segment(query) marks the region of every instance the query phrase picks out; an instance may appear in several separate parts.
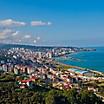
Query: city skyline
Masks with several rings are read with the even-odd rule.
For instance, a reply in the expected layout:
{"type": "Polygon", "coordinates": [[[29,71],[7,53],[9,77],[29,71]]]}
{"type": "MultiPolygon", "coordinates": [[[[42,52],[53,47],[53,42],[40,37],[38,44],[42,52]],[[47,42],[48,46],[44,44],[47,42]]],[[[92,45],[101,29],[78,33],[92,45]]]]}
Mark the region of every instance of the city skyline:
{"type": "Polygon", "coordinates": [[[39,1],[33,0],[1,0],[0,3],[0,14],[1,12],[0,21],[0,43],[19,43],[24,44],[45,45],[57,45],[78,46],[103,46],[104,42],[104,19],[103,21],[104,13],[104,9],[103,5],[104,3],[103,1],[93,0],[86,0],[88,1],[78,0],[80,1],[75,0],[71,1],[72,0],[62,0],[58,1],[52,0],[37,0],[39,1]]]}

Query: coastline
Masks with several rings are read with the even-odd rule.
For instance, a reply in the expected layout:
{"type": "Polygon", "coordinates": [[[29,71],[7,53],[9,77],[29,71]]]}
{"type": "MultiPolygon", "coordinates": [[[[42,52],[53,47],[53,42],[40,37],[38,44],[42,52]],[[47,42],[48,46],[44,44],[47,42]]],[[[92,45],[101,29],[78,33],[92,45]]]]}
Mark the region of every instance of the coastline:
{"type": "Polygon", "coordinates": [[[104,57],[102,56],[104,53],[103,54],[104,50],[104,47],[98,48],[100,47],[96,47],[96,52],[90,51],[90,53],[86,51],[82,52],[81,50],[81,52],[77,52],[69,54],[69,56],[64,58],[65,57],[59,58],[61,57],[54,59],[57,61],[62,64],[67,66],[71,66],[75,68],[78,68],[84,70],[86,69],[92,72],[102,74],[104,75],[104,70],[103,59],[104,57]],[[77,60],[77,58],[81,59],[82,61],[77,60]],[[72,58],[70,58],[71,55],[72,58]],[[75,61],[74,59],[75,57],[75,61]]]}
{"type": "MultiPolygon", "coordinates": [[[[77,66],[70,65],[62,63],[57,61],[58,62],[55,61],[57,64],[65,66],[72,68],[76,68],[84,71],[86,68],[84,68],[77,66]]],[[[100,74],[100,75],[104,75],[103,72],[98,71],[90,69],[86,69],[89,71],[93,73],[100,74]]]]}

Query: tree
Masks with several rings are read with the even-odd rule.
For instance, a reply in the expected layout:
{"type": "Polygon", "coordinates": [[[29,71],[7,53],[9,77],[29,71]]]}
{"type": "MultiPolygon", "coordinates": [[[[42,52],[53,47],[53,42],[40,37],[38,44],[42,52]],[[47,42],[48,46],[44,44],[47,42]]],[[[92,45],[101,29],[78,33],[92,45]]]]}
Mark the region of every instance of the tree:
{"type": "Polygon", "coordinates": [[[45,97],[45,103],[48,104],[55,104],[55,98],[54,100],[55,96],[55,92],[52,90],[48,92],[45,97]]]}
{"type": "Polygon", "coordinates": [[[82,90],[80,93],[80,99],[79,99],[81,104],[102,104],[102,103],[101,99],[96,96],[93,92],[89,92],[88,90],[82,90]]]}
{"type": "Polygon", "coordinates": [[[45,103],[48,104],[68,104],[68,102],[66,98],[62,93],[61,91],[55,90],[51,90],[46,94],[45,99],[45,103]]]}
{"type": "Polygon", "coordinates": [[[69,104],[79,104],[78,101],[78,94],[76,89],[71,89],[67,91],[64,91],[64,94],[67,98],[69,104]]]}

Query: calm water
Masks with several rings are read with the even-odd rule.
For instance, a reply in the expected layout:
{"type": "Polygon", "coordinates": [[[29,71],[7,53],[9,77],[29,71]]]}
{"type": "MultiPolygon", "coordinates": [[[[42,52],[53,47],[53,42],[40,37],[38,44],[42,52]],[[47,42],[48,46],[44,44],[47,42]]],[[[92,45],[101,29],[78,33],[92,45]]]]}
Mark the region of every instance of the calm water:
{"type": "Polygon", "coordinates": [[[63,60],[60,58],[59,57],[58,61],[69,65],[73,65],[87,68],[94,69],[95,70],[104,72],[104,47],[100,47],[98,48],[97,46],[96,51],[84,52],[76,53],[69,56],[80,59],[82,61],[78,61],[67,59],[69,60],[63,60]]]}

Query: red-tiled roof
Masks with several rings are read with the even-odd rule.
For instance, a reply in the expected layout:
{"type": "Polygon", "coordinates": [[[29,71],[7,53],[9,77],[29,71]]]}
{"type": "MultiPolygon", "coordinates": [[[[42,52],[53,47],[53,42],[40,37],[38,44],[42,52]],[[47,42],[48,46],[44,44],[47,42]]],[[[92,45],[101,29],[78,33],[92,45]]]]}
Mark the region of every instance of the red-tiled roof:
{"type": "Polygon", "coordinates": [[[31,79],[26,79],[28,80],[21,80],[22,83],[26,83],[31,81],[31,79]]]}

